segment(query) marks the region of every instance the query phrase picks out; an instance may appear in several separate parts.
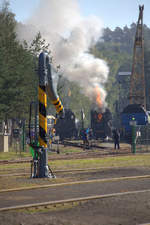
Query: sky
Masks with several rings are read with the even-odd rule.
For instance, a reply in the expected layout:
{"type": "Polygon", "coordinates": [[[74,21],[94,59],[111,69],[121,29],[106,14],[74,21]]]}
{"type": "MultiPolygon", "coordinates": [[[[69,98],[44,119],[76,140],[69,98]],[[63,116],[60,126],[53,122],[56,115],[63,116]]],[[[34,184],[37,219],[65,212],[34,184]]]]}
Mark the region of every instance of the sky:
{"type": "MultiPolygon", "coordinates": [[[[150,0],[77,0],[78,3],[81,11],[81,15],[84,16],[94,15],[98,17],[102,21],[103,25],[103,27],[108,27],[113,30],[116,26],[120,27],[129,26],[134,22],[138,22],[137,21],[139,10],[138,6],[144,4],[144,17],[143,19],[145,24],[149,27],[150,27],[150,0]]],[[[25,23],[26,20],[30,17],[32,13],[35,9],[37,7],[40,0],[9,0],[10,2],[10,8],[16,15],[16,20],[25,23]]],[[[4,0],[0,0],[1,3],[4,0]]],[[[58,1],[60,0],[55,0],[58,1]]]]}

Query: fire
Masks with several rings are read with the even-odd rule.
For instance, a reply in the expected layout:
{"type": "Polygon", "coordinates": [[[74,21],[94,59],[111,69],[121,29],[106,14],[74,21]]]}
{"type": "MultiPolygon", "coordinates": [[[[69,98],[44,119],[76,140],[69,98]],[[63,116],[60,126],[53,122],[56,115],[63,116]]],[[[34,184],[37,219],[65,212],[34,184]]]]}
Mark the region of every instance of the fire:
{"type": "Polygon", "coordinates": [[[102,118],[103,117],[101,113],[99,113],[97,117],[98,117],[98,121],[100,122],[102,118]]]}
{"type": "Polygon", "coordinates": [[[102,104],[101,97],[100,89],[97,85],[95,88],[96,98],[96,104],[100,107],[98,108],[102,108],[102,104]]]}

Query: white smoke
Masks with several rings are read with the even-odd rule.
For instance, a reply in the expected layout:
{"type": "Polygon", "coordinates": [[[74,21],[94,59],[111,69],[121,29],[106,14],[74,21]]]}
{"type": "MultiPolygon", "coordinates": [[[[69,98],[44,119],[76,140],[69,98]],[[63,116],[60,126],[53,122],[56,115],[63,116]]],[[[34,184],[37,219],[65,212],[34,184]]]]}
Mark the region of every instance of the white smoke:
{"type": "MultiPolygon", "coordinates": [[[[35,11],[33,16],[27,21],[27,24],[32,24],[36,29],[36,30],[41,32],[43,39],[44,37],[49,44],[50,42],[50,50],[52,51],[53,61],[55,65],[60,64],[63,75],[71,81],[75,81],[81,86],[84,93],[92,100],[93,100],[95,93],[94,89],[97,85],[100,89],[103,106],[105,102],[106,93],[103,87],[105,82],[106,82],[109,70],[105,62],[102,60],[95,58],[90,54],[88,53],[91,45],[98,40],[102,33],[102,24],[100,20],[94,16],[91,16],[87,18],[82,18],[77,0],[41,0],[39,6],[35,11]]],[[[22,39],[22,37],[27,40],[30,38],[26,36],[30,33],[19,30],[18,33],[22,39]]],[[[32,35],[35,36],[35,33],[32,35]]]]}

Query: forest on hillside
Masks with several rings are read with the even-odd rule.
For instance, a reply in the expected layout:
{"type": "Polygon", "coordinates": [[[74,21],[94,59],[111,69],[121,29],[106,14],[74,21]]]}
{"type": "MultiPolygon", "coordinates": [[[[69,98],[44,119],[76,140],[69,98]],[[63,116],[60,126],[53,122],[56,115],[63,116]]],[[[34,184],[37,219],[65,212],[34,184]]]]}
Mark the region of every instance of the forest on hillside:
{"type": "MultiPolygon", "coordinates": [[[[38,32],[30,45],[25,41],[21,44],[17,38],[16,30],[17,22],[15,16],[9,9],[9,4],[5,4],[0,10],[0,90],[0,94],[1,98],[0,103],[0,120],[15,119],[24,119],[28,120],[29,114],[29,106],[31,101],[36,101],[37,97],[38,77],[37,73],[38,57],[39,53],[43,50],[48,50],[49,46],[38,32]]],[[[107,81],[105,84],[105,88],[107,91],[107,96],[106,100],[109,108],[114,116],[118,109],[118,105],[124,98],[128,99],[129,83],[129,77],[127,77],[125,81],[121,83],[118,79],[118,72],[125,71],[131,71],[133,51],[133,46],[136,28],[136,24],[134,23],[129,27],[126,26],[122,29],[118,27],[114,30],[107,28],[104,29],[103,35],[96,44],[89,49],[89,52],[93,54],[96,58],[104,59],[107,63],[109,67],[109,76],[107,81]]],[[[91,101],[79,90],[81,89],[75,82],[71,82],[64,78],[63,75],[59,77],[58,89],[58,93],[65,107],[72,109],[78,119],[81,120],[81,108],[85,114],[85,124],[89,126],[89,121],[91,106],[91,101]]],[[[144,60],[145,64],[145,79],[147,103],[147,109],[150,110],[150,90],[149,86],[150,66],[150,28],[144,25],[145,56],[144,60]]],[[[53,107],[49,102],[48,107],[49,113],[55,114],[53,107]]]]}
{"type": "MultiPolygon", "coordinates": [[[[106,99],[111,110],[111,111],[115,112],[119,103],[120,107],[120,113],[126,105],[128,101],[129,88],[130,82],[130,77],[124,77],[122,81],[118,75],[119,72],[131,72],[132,68],[133,49],[136,29],[136,23],[132,23],[129,27],[125,26],[123,29],[116,27],[113,31],[108,28],[104,29],[103,37],[98,42],[91,50],[94,55],[98,57],[102,58],[106,60],[110,69],[109,77],[106,85],[106,89],[108,94],[106,99]]],[[[144,44],[144,62],[145,80],[146,94],[147,110],[150,110],[150,90],[149,86],[150,70],[150,29],[145,25],[143,26],[144,44]]]]}

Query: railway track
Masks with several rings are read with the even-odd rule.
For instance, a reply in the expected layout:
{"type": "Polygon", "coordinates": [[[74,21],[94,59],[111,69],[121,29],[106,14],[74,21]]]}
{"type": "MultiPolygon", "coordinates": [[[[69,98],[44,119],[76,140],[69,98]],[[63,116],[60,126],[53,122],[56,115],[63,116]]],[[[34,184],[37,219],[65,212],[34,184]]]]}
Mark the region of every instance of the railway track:
{"type": "MultiPolygon", "coordinates": [[[[131,176],[129,171],[130,176],[125,178],[121,171],[121,177],[117,177],[111,178],[111,174],[109,174],[109,178],[93,179],[88,176],[88,180],[84,180],[64,183],[58,183],[46,185],[38,185],[42,183],[36,183],[36,179],[31,181],[37,186],[32,187],[18,188],[1,190],[0,195],[0,213],[1,217],[11,215],[11,216],[16,215],[20,216],[25,215],[30,212],[48,212],[48,214],[53,215],[53,213],[65,213],[61,210],[65,210],[67,216],[69,211],[71,208],[73,213],[76,208],[76,212],[80,212],[80,215],[87,210],[87,214],[91,212],[94,216],[96,212],[100,215],[104,207],[104,211],[116,208],[120,205],[120,212],[124,211],[126,213],[126,207],[130,204],[129,211],[131,210],[131,205],[136,207],[138,203],[139,205],[145,203],[140,209],[144,206],[143,212],[143,216],[147,207],[149,207],[150,189],[150,175],[136,176],[131,176]],[[142,203],[139,203],[141,199],[142,203]]],[[[68,172],[85,172],[85,169],[80,169],[78,170],[68,170],[68,172]]],[[[142,220],[139,222],[144,222],[149,221],[149,217],[145,219],[141,216],[142,220]]],[[[95,168],[91,168],[90,171],[95,171],[95,168]]],[[[115,214],[112,212],[112,218],[115,214]]],[[[21,219],[22,224],[25,221],[21,219]]],[[[66,170],[62,171],[60,172],[66,172],[66,170]]],[[[114,171],[113,171],[114,175],[116,176],[114,171]]],[[[106,175],[108,172],[106,170],[106,175]]],[[[29,184],[31,184],[28,179],[29,184]]],[[[91,213],[89,217],[90,220],[91,213]]]]}
{"type": "MultiPolygon", "coordinates": [[[[100,145],[99,143],[94,142],[90,145],[90,149],[86,149],[82,152],[75,153],[61,154],[61,150],[60,149],[60,154],[52,155],[48,157],[48,160],[52,161],[57,160],[68,160],[72,159],[91,158],[104,157],[115,156],[132,155],[130,147],[120,147],[122,148],[118,151],[119,150],[114,150],[113,147],[100,145]],[[99,151],[94,151],[95,149],[99,151]]],[[[0,165],[7,164],[14,164],[25,163],[29,163],[32,161],[32,157],[28,157],[28,158],[13,160],[0,160],[0,165]]],[[[80,142],[66,141],[66,140],[62,142],[61,145],[68,146],[72,146],[78,148],[82,148],[83,150],[83,144],[80,142]]],[[[148,153],[147,151],[144,151],[140,152],[136,152],[136,154],[141,154],[148,153]]]]}
{"type": "MultiPolygon", "coordinates": [[[[120,151],[114,151],[114,149],[113,148],[101,145],[100,144],[99,142],[91,142],[90,146],[91,147],[86,149],[82,152],[76,153],[62,154],[53,155],[49,156],[49,160],[61,160],[68,159],[85,157],[86,158],[103,156],[128,154],[131,154],[131,152],[129,148],[124,148],[120,151]],[[101,151],[98,152],[94,152],[93,150],[96,149],[101,151]]],[[[27,163],[31,162],[32,158],[33,157],[28,157],[23,159],[9,160],[0,160],[0,165],[3,164],[12,164],[23,163],[27,163]]],[[[62,142],[59,145],[70,146],[83,149],[83,145],[81,142],[77,142],[69,141],[66,140],[62,142]]],[[[52,152],[56,152],[57,154],[57,151],[51,150],[52,152]]],[[[54,143],[52,144],[56,144],[58,143],[54,143]]],[[[61,149],[60,152],[61,153],[61,149]]]]}
{"type": "MultiPolygon", "coordinates": [[[[48,157],[48,161],[62,160],[79,159],[90,158],[107,157],[112,157],[133,155],[130,151],[126,150],[123,150],[119,152],[118,151],[114,151],[100,152],[94,152],[90,151],[81,153],[76,153],[64,154],[56,156],[50,156],[48,157]]],[[[30,163],[32,160],[32,158],[28,159],[24,159],[14,160],[0,160],[0,165],[9,164],[13,164],[26,163],[30,163]]],[[[149,154],[149,152],[144,151],[141,153],[140,152],[138,153],[137,151],[136,155],[138,154],[149,154]]]]}
{"type": "MultiPolygon", "coordinates": [[[[64,140],[61,144],[65,146],[71,146],[81,148],[85,147],[84,146],[81,142],[77,143],[76,142],[68,141],[64,140]]],[[[102,146],[99,145],[94,142],[91,142],[89,146],[88,145],[86,149],[90,149],[94,148],[101,149],[108,149],[108,147],[102,146]]]]}
{"type": "MultiPolygon", "coordinates": [[[[62,155],[60,154],[56,156],[49,156],[48,159],[49,161],[60,160],[65,160],[87,158],[93,158],[102,157],[113,156],[132,155],[132,153],[128,150],[123,150],[119,152],[117,151],[98,152],[94,152],[90,150],[86,151],[82,152],[84,153],[78,153],[62,154],[62,155]]],[[[0,165],[9,164],[13,164],[26,163],[30,163],[32,161],[32,157],[30,158],[25,159],[11,160],[0,160],[0,165]]],[[[145,153],[147,152],[142,152],[145,153]]],[[[143,153],[138,153],[141,154],[143,153]]]]}
{"type": "MultiPolygon", "coordinates": [[[[112,167],[105,167],[91,168],[77,169],[57,170],[53,170],[53,173],[56,174],[57,177],[57,174],[73,174],[82,173],[82,174],[86,173],[99,172],[103,170],[113,170],[111,169],[115,170],[113,169],[118,170],[122,168],[123,167],[117,166],[114,167],[114,165],[112,169],[112,167]]],[[[11,173],[6,173],[0,174],[0,177],[7,177],[22,176],[29,176],[31,172],[30,173],[30,169],[29,171],[16,173],[16,168],[14,172],[12,170],[11,173]]],[[[132,171],[134,168],[135,167],[131,167],[132,171]]],[[[2,172],[1,169],[0,172],[2,172]]],[[[150,175],[145,175],[148,176],[150,175]]],[[[18,170],[20,170],[19,168],[18,170]]]]}
{"type": "Polygon", "coordinates": [[[132,195],[144,193],[150,192],[150,189],[146,190],[131,191],[115,193],[110,194],[98,195],[91,196],[79,198],[73,198],[62,200],[51,201],[39,203],[27,204],[23,204],[18,206],[14,205],[14,206],[0,208],[0,212],[8,211],[13,210],[27,209],[32,208],[36,208],[36,211],[40,206],[40,208],[43,207],[48,208],[48,206],[58,207],[56,206],[60,205],[78,203],[94,200],[101,199],[116,197],[121,197],[127,195],[132,195]]]}
{"type": "MultiPolygon", "coordinates": [[[[85,173],[94,171],[98,171],[102,169],[110,169],[113,167],[106,167],[108,168],[104,167],[100,167],[98,168],[94,168],[78,169],[62,170],[54,170],[53,173],[55,174],[70,173],[82,173],[80,172],[85,173]]],[[[30,175],[30,171],[26,172],[12,173],[3,174],[0,174],[0,177],[8,177],[19,176],[23,176],[30,175]]],[[[118,168],[120,167],[115,167],[118,168]]],[[[15,170],[16,172],[16,169],[15,170]]]]}
{"type": "MultiPolygon", "coordinates": [[[[148,213],[149,208],[150,190],[150,175],[141,176],[123,177],[104,179],[90,180],[79,182],[71,182],[64,184],[54,184],[50,186],[44,186],[42,185],[37,188],[31,189],[10,190],[0,193],[0,213],[1,221],[3,221],[3,218],[7,218],[11,215],[11,222],[15,215],[15,217],[21,218],[17,224],[24,224],[27,215],[31,212],[37,213],[36,215],[40,213],[40,218],[36,219],[38,224],[39,219],[44,220],[46,213],[48,216],[53,214],[55,219],[59,214],[61,219],[61,213],[65,214],[67,219],[67,215],[71,215],[76,211],[74,218],[78,215],[82,220],[82,214],[87,216],[89,215],[88,219],[90,220],[93,214],[93,219],[97,217],[96,221],[101,221],[101,214],[104,215],[114,218],[115,215],[114,224],[115,224],[117,216],[120,218],[124,218],[124,214],[134,221],[127,224],[135,224],[134,222],[138,222],[137,224],[144,224],[144,222],[150,221],[149,212],[148,213]],[[139,217],[137,219],[136,215],[139,217]],[[135,217],[137,220],[135,221],[135,217]]],[[[71,220],[69,216],[67,221],[71,220]]],[[[58,220],[56,224],[60,224],[58,220]]],[[[126,221],[126,218],[123,220],[126,221]]],[[[98,222],[95,224],[99,224],[98,222]]]]}
{"type": "Polygon", "coordinates": [[[114,182],[130,180],[135,180],[146,179],[150,179],[150,175],[144,175],[142,176],[132,176],[124,177],[108,178],[97,179],[91,180],[91,179],[89,180],[77,181],[62,183],[57,183],[45,185],[42,184],[42,185],[31,186],[27,187],[16,188],[6,189],[2,189],[1,188],[0,193],[9,192],[22,191],[27,190],[42,189],[56,187],[66,186],[85,184],[97,183],[114,182]]]}
{"type": "Polygon", "coordinates": [[[85,203],[85,202],[103,199],[114,198],[126,196],[130,196],[144,194],[150,193],[150,185],[149,183],[150,175],[146,175],[144,176],[138,176],[124,177],[101,179],[91,180],[70,182],[66,183],[61,183],[46,185],[40,185],[32,187],[28,187],[3,190],[0,191],[0,197],[1,201],[0,206],[0,212],[11,211],[11,210],[30,209],[34,208],[37,210],[41,210],[41,206],[48,209],[52,207],[56,207],[62,205],[68,204],[75,205],[85,203]],[[40,193],[41,199],[40,197],[38,193],[40,193]],[[53,194],[56,192],[58,194],[53,194]]]}

